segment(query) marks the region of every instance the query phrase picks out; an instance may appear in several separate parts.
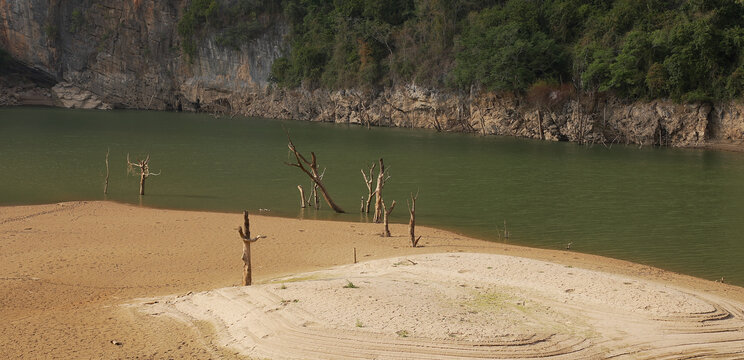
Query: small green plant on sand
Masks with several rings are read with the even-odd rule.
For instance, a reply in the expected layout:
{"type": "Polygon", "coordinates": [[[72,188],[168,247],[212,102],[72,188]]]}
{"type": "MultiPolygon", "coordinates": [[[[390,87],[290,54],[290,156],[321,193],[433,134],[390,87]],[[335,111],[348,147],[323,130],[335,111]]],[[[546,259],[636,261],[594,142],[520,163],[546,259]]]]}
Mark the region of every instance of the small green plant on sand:
{"type": "Polygon", "coordinates": [[[363,323],[358,319],[356,319],[356,327],[360,327],[359,328],[363,327],[363,323]]]}
{"type": "Polygon", "coordinates": [[[282,284],[280,288],[280,289],[285,290],[283,289],[287,289],[287,288],[286,284],[282,284]]]}
{"type": "Polygon", "coordinates": [[[345,288],[358,288],[358,286],[357,286],[351,282],[352,281],[347,280],[347,284],[342,287],[345,288]]]}
{"type": "Polygon", "coordinates": [[[409,334],[407,330],[399,330],[395,333],[400,337],[404,337],[404,338],[409,336],[409,334]]]}

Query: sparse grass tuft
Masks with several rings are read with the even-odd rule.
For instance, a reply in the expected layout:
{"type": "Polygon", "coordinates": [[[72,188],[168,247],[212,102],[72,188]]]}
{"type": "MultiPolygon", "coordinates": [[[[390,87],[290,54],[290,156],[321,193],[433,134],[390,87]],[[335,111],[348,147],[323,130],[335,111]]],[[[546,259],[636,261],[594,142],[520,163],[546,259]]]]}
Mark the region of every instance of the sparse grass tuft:
{"type": "Polygon", "coordinates": [[[362,322],[358,319],[356,319],[356,327],[359,327],[360,328],[364,326],[362,322]]]}
{"type": "Polygon", "coordinates": [[[399,330],[395,333],[400,337],[404,337],[404,338],[409,336],[409,334],[407,330],[399,330]]]}
{"type": "Polygon", "coordinates": [[[351,282],[352,281],[347,280],[347,284],[342,287],[345,288],[358,288],[358,286],[357,286],[351,282]]]}

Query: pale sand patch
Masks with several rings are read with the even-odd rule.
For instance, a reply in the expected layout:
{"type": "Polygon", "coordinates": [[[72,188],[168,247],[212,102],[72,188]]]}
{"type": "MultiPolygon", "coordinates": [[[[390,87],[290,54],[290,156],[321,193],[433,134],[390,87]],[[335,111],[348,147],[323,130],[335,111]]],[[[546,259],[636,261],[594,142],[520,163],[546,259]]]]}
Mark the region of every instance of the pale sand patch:
{"type": "MultiPolygon", "coordinates": [[[[241,214],[163,210],[106,202],[70,202],[49,205],[0,207],[0,346],[3,358],[106,358],[218,358],[241,357],[214,340],[212,326],[205,322],[180,322],[166,316],[150,316],[120,304],[132,303],[133,299],[201,292],[240,284],[242,245],[235,228],[243,222],[241,214]],[[113,345],[110,340],[120,341],[122,345],[113,345]]],[[[698,279],[628,262],[572,252],[529,248],[476,240],[449,232],[425,227],[416,227],[424,248],[410,249],[406,236],[407,225],[391,224],[394,238],[380,238],[381,225],[277,218],[251,215],[252,232],[270,236],[253,245],[254,280],[259,283],[272,279],[352,263],[354,246],[360,261],[435,253],[475,252],[514,255],[553,262],[576,274],[579,268],[622,274],[633,280],[646,279],[733,301],[744,302],[744,288],[698,279]]],[[[511,285],[503,284],[505,297],[487,295],[465,304],[480,315],[487,312],[476,307],[522,300],[511,285]]],[[[563,287],[555,288],[555,300],[567,295],[590,300],[597,291],[571,283],[574,275],[567,275],[560,280],[575,291],[561,294],[563,287]]],[[[464,341],[480,332],[452,327],[453,338],[464,341]]],[[[363,330],[383,329],[380,324],[362,318],[363,330]]],[[[703,321],[691,326],[692,333],[718,321],[703,321]]],[[[355,276],[349,278],[366,291],[371,289],[355,276]]],[[[456,290],[468,294],[475,289],[468,279],[468,287],[456,290]]],[[[418,266],[401,266],[395,270],[407,271],[418,266]]],[[[492,329],[492,334],[505,334],[512,331],[492,329]]],[[[520,321],[505,328],[519,330],[520,321]]],[[[704,301],[714,304],[726,304],[703,297],[704,301]]],[[[352,320],[355,324],[357,315],[351,315],[342,321],[352,320]]],[[[458,271],[484,270],[457,267],[458,271]]],[[[739,335],[740,330],[732,328],[728,333],[739,335]]],[[[288,291],[296,291],[293,284],[287,284],[288,291]]],[[[436,281],[426,285],[437,289],[436,281]]],[[[405,345],[410,338],[400,338],[405,345]]],[[[520,315],[518,308],[510,313],[520,315]]],[[[699,314],[701,320],[710,315],[699,314]]],[[[457,276],[469,276],[467,271],[457,276]]],[[[713,314],[725,314],[718,309],[713,314]]],[[[527,307],[538,303],[526,302],[527,307]]]]}
{"type": "Polygon", "coordinates": [[[173,296],[134,303],[144,312],[156,316],[169,315],[185,321],[208,321],[215,325],[219,344],[251,357],[279,359],[343,359],[366,358],[384,359],[513,358],[604,358],[616,356],[647,358],[698,356],[744,356],[744,316],[741,303],[664,284],[596,271],[573,268],[549,262],[502,255],[461,253],[421,255],[372,261],[278,279],[273,283],[249,287],[223,288],[185,296],[173,296]]]}

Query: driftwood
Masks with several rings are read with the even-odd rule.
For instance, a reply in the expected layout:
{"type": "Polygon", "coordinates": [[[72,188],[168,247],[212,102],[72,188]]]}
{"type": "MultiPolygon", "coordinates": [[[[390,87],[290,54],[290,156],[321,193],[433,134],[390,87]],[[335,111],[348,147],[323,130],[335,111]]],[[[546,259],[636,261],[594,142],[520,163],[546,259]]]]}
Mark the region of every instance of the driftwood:
{"type": "Polygon", "coordinates": [[[369,214],[373,191],[372,188],[373,176],[373,172],[376,165],[375,163],[372,163],[369,170],[369,176],[364,171],[360,169],[361,174],[362,173],[366,186],[368,190],[368,194],[366,202],[363,203],[362,208],[362,212],[369,214]]]}
{"type": "Polygon", "coordinates": [[[104,194],[106,194],[108,193],[109,173],[109,159],[110,149],[107,149],[107,152],[105,157],[106,173],[104,185],[104,194]]]}
{"type": "Polygon", "coordinates": [[[384,228],[383,237],[390,237],[391,235],[389,229],[389,217],[395,207],[396,203],[395,199],[391,204],[390,208],[386,207],[384,202],[383,200],[384,220],[384,228]]]}
{"type": "Polygon", "coordinates": [[[293,152],[297,162],[295,163],[286,163],[287,165],[297,167],[306,174],[307,174],[321,193],[327,204],[337,213],[344,213],[344,210],[339,207],[331,198],[322,182],[322,175],[318,173],[317,166],[317,159],[315,154],[311,151],[311,161],[309,161],[297,150],[290,137],[287,131],[288,145],[289,150],[293,152]]]}
{"type": "Polygon", "coordinates": [[[415,197],[411,192],[410,198],[411,200],[409,204],[407,200],[410,217],[409,223],[409,227],[410,239],[412,247],[416,247],[421,237],[420,235],[417,239],[415,236],[415,205],[418,195],[418,191],[415,197]]]}
{"type": "Polygon", "coordinates": [[[145,180],[150,176],[155,176],[160,175],[160,172],[156,173],[151,173],[149,167],[150,155],[148,154],[146,158],[143,160],[140,159],[133,163],[130,160],[129,154],[127,154],[128,173],[134,174],[134,167],[138,168],[140,175],[140,182],[139,195],[145,195],[145,180]]]}
{"type": "Polygon", "coordinates": [[[383,157],[378,160],[380,165],[375,192],[375,211],[373,219],[373,222],[379,223],[383,220],[383,216],[382,201],[383,197],[382,193],[385,182],[389,179],[389,175],[386,179],[385,165],[384,167],[383,157]]]}
{"type": "Polygon", "coordinates": [[[250,233],[249,216],[248,211],[244,211],[243,214],[244,219],[244,223],[243,228],[238,227],[238,232],[243,242],[243,252],[242,259],[244,263],[243,274],[243,278],[242,285],[246,286],[251,285],[252,281],[251,259],[250,244],[262,238],[267,237],[263,235],[258,235],[253,238],[250,237],[250,233]]]}

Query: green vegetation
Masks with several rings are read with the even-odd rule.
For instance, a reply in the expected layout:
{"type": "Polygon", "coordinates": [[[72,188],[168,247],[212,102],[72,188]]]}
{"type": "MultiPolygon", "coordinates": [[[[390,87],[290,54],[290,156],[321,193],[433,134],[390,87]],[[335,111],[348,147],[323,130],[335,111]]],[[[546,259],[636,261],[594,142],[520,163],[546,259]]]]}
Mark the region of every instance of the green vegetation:
{"type": "Polygon", "coordinates": [[[241,0],[228,2],[213,0],[192,0],[178,23],[178,31],[182,40],[182,49],[192,62],[196,54],[196,42],[198,37],[205,29],[209,29],[217,33],[216,40],[217,44],[224,47],[229,47],[237,50],[242,45],[264,32],[270,23],[264,16],[280,11],[280,2],[276,0],[265,1],[253,0],[241,0]]]}
{"type": "Polygon", "coordinates": [[[57,27],[53,24],[49,23],[44,27],[44,32],[48,40],[55,40],[58,36],[59,35],[57,27]]]}
{"type": "Polygon", "coordinates": [[[358,288],[358,286],[357,286],[351,282],[352,281],[347,280],[347,284],[342,287],[345,288],[358,288]]]}
{"type": "Polygon", "coordinates": [[[74,33],[76,33],[83,28],[84,24],[85,24],[85,20],[84,16],[80,10],[77,9],[72,12],[71,17],[69,29],[70,33],[76,34],[74,33]]]}
{"type": "Polygon", "coordinates": [[[475,86],[494,91],[524,93],[535,84],[572,84],[575,89],[587,92],[610,92],[629,99],[672,98],[678,101],[691,101],[728,99],[740,96],[744,90],[744,2],[733,0],[619,0],[609,1],[587,0],[402,0],[333,0],[286,0],[283,5],[284,14],[290,25],[291,54],[274,62],[271,79],[285,87],[299,86],[333,88],[368,86],[375,87],[414,82],[420,84],[466,91],[475,86]]]}

